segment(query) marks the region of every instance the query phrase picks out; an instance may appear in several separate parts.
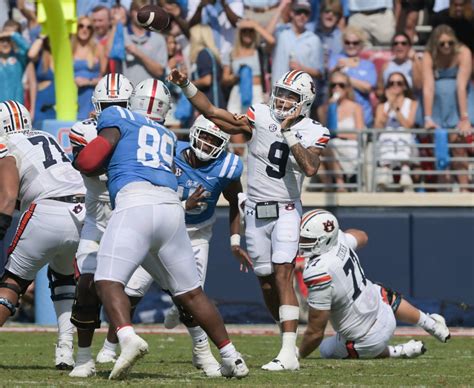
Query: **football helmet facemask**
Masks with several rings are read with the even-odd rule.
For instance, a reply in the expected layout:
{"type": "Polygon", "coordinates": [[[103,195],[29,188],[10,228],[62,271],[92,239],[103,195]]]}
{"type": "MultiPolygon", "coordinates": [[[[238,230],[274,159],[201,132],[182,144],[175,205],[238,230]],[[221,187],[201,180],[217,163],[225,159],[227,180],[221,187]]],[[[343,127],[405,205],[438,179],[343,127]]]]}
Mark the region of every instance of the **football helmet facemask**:
{"type": "Polygon", "coordinates": [[[127,108],[129,103],[129,99],[133,91],[133,85],[126,77],[119,73],[110,73],[101,78],[95,88],[91,99],[96,113],[99,114],[108,107],[115,105],[127,108]]]}
{"type": "Polygon", "coordinates": [[[299,247],[301,252],[305,257],[324,254],[337,245],[338,239],[339,226],[337,218],[330,212],[320,209],[316,209],[303,214],[300,229],[300,240],[299,247]]]}
{"type": "Polygon", "coordinates": [[[310,111],[311,106],[315,98],[316,89],[312,77],[307,73],[300,71],[293,70],[286,73],[274,84],[272,91],[270,102],[271,111],[278,120],[283,120],[295,111],[302,104],[301,116],[308,116],[310,111]]]}
{"type": "Polygon", "coordinates": [[[196,119],[190,130],[190,144],[198,159],[202,161],[208,161],[212,159],[217,159],[225,149],[230,139],[230,135],[224,132],[211,121],[200,115],[196,119]]]}

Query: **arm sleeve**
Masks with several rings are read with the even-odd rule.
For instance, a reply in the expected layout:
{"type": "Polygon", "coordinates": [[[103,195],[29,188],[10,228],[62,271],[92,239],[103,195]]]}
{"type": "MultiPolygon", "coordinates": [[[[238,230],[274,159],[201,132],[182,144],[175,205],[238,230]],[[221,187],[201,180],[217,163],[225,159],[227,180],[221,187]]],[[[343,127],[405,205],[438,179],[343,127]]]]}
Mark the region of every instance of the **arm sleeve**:
{"type": "Polygon", "coordinates": [[[330,135],[329,130],[321,125],[319,125],[319,132],[320,134],[313,145],[315,147],[322,149],[326,148],[327,145],[330,139],[330,135]]]}

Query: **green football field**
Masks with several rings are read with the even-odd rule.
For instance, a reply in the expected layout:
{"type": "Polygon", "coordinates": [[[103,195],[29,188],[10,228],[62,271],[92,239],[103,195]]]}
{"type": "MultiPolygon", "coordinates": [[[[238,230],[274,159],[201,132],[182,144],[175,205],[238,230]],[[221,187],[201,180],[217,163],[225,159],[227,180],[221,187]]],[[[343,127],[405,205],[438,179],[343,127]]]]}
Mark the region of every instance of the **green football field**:
{"type": "MultiPolygon", "coordinates": [[[[300,371],[271,373],[260,370],[260,366],[276,355],[279,349],[279,336],[233,335],[232,340],[243,354],[250,369],[250,376],[243,380],[210,379],[206,378],[190,364],[190,340],[186,335],[176,334],[172,335],[154,334],[143,335],[150,345],[150,353],[136,364],[129,378],[122,382],[107,382],[110,366],[98,365],[98,373],[96,377],[88,379],[73,379],[68,377],[67,372],[55,370],[53,364],[55,333],[20,333],[0,332],[0,386],[5,387],[28,386],[92,386],[96,387],[116,385],[141,387],[162,385],[178,387],[183,386],[293,386],[293,387],[322,385],[327,386],[370,385],[383,386],[474,386],[474,337],[453,337],[448,344],[442,344],[429,337],[421,337],[429,351],[417,359],[408,360],[398,359],[362,361],[327,361],[320,359],[318,351],[308,359],[302,361],[300,371]]],[[[96,353],[104,338],[104,334],[97,334],[94,349],[96,353]]],[[[393,343],[408,342],[408,337],[395,337],[393,343]]]]}

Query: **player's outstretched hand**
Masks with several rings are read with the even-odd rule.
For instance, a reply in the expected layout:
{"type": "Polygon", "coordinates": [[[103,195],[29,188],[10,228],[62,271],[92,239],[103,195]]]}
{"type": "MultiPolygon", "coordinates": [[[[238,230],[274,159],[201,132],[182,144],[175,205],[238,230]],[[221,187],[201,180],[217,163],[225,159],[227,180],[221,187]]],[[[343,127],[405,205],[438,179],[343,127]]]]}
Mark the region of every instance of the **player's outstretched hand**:
{"type": "Polygon", "coordinates": [[[201,186],[200,186],[187,198],[186,203],[186,205],[185,210],[188,211],[202,206],[206,203],[200,200],[206,198],[206,196],[205,189],[201,186]]]}
{"type": "Polygon", "coordinates": [[[183,85],[187,83],[188,79],[187,75],[179,71],[179,70],[175,68],[173,69],[172,69],[168,77],[168,81],[169,81],[179,86],[183,85]]]}
{"type": "Polygon", "coordinates": [[[288,131],[292,128],[291,127],[297,120],[300,117],[302,108],[303,107],[301,103],[300,103],[295,111],[286,117],[281,124],[281,129],[284,133],[284,131],[288,131]]]}
{"type": "Polygon", "coordinates": [[[239,246],[237,245],[232,245],[231,248],[232,252],[236,258],[240,263],[240,271],[243,272],[248,272],[250,267],[251,270],[253,267],[252,262],[247,252],[239,246]]]}

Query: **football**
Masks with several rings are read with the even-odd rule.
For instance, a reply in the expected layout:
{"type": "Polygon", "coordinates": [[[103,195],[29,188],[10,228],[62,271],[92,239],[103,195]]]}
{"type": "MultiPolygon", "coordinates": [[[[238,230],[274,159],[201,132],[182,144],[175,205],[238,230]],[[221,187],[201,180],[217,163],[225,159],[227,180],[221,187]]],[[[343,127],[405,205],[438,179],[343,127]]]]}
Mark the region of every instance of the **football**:
{"type": "Polygon", "coordinates": [[[138,10],[137,16],[137,20],[140,25],[144,28],[151,31],[159,32],[167,28],[170,22],[170,17],[168,13],[162,8],[158,6],[154,5],[146,5],[138,10]]]}

